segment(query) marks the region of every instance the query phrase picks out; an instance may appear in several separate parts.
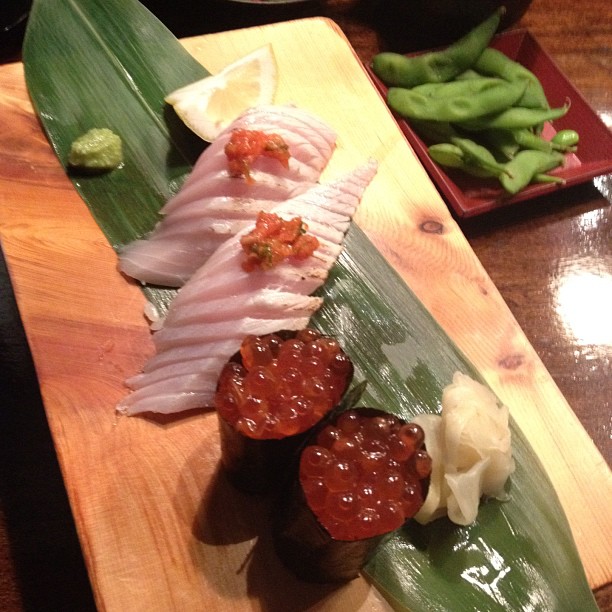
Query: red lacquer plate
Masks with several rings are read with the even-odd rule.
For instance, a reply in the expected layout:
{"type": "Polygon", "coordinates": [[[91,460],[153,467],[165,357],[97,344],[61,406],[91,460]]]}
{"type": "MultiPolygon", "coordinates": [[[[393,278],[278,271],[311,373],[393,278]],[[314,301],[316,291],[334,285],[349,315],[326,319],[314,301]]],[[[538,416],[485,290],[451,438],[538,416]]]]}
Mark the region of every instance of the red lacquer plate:
{"type": "MultiPolygon", "coordinates": [[[[511,196],[503,191],[495,180],[474,178],[453,170],[445,171],[429,157],[426,143],[413,131],[407,121],[396,115],[399,126],[447,202],[459,217],[471,217],[496,209],[551,193],[589,180],[612,171],[612,133],[580,94],[563,74],[555,63],[527,30],[521,29],[502,33],[494,38],[490,45],[531,70],[540,80],[551,106],[556,107],[570,101],[570,109],[565,116],[546,126],[543,136],[550,137],[560,129],[573,129],[579,132],[580,138],[577,153],[567,155],[564,166],[550,173],[562,177],[566,182],[558,184],[532,184],[515,195],[511,196]]],[[[372,71],[371,66],[365,67],[382,96],[386,98],[387,88],[372,71]]]]}

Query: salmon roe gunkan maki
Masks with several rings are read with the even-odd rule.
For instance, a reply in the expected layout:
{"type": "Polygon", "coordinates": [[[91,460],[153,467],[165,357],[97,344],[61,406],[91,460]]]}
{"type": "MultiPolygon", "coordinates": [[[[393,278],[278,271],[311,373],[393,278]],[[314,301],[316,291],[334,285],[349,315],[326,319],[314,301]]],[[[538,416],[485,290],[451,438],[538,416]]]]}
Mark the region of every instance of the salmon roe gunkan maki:
{"type": "Polygon", "coordinates": [[[301,451],[298,465],[275,525],[275,544],[277,552],[287,567],[298,577],[313,582],[343,582],[355,578],[382,541],[418,512],[426,496],[431,470],[431,460],[424,446],[424,433],[420,427],[377,409],[360,407],[345,411],[323,426],[301,451]]]}
{"type": "Polygon", "coordinates": [[[351,379],[353,368],[352,363],[334,338],[324,336],[314,329],[305,329],[297,332],[294,337],[284,339],[279,333],[259,337],[247,336],[240,347],[240,361],[229,361],[221,372],[214,404],[219,414],[239,432],[254,439],[278,439],[305,431],[316,423],[335,406],[339,403],[351,379]]]}
{"type": "Polygon", "coordinates": [[[288,466],[305,436],[339,404],[352,379],[354,367],[348,356],[344,353],[336,339],[325,336],[312,328],[294,332],[279,332],[262,336],[249,336],[244,339],[238,354],[223,367],[214,400],[218,416],[221,447],[221,461],[229,477],[239,489],[260,494],[275,489],[286,475],[288,466]]]}
{"type": "Polygon", "coordinates": [[[393,531],[418,512],[423,502],[423,481],[429,477],[431,470],[431,459],[423,447],[424,437],[423,430],[416,424],[403,422],[391,414],[365,415],[354,409],[341,414],[334,425],[328,425],[319,433],[316,444],[305,447],[300,458],[300,480],[308,505],[331,536],[338,540],[355,540],[367,538],[393,531]]]}

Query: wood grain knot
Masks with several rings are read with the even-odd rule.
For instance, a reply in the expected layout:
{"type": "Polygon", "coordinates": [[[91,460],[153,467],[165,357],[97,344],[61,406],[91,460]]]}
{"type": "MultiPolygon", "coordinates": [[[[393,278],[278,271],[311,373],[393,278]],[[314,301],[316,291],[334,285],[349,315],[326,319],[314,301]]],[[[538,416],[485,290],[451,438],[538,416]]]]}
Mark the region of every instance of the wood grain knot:
{"type": "Polygon", "coordinates": [[[499,366],[505,369],[510,370],[515,370],[524,364],[525,360],[524,355],[520,354],[511,354],[502,359],[498,362],[499,366]]]}
{"type": "Polygon", "coordinates": [[[444,233],[444,226],[441,222],[434,220],[426,220],[421,223],[419,227],[423,232],[433,234],[438,234],[440,235],[444,233]]]}

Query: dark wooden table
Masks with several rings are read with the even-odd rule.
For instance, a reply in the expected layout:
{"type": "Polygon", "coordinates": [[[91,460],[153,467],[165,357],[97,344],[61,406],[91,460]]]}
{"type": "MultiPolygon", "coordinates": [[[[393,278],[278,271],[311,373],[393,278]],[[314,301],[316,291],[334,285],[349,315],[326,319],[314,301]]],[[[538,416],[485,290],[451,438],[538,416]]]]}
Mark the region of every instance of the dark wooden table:
{"type": "MultiPolygon", "coordinates": [[[[612,462],[612,318],[612,174],[538,200],[459,223],[474,250],[559,387],[608,464],[612,462]]],[[[59,610],[77,612],[95,609],[76,534],[41,403],[35,373],[3,261],[0,256],[0,609],[6,612],[59,610]]],[[[314,15],[327,15],[342,27],[362,61],[367,62],[378,50],[408,51],[439,42],[423,25],[409,0],[370,1],[332,0],[326,3],[300,3],[283,7],[212,2],[177,9],[178,2],[144,2],[180,37],[314,15]]],[[[517,25],[529,28],[608,126],[612,128],[612,4],[607,0],[592,0],[588,5],[568,0],[535,0],[517,25]]],[[[15,35],[0,40],[0,52],[5,62],[20,59],[15,35]]],[[[612,610],[612,585],[608,585],[595,592],[601,610],[612,610]]]]}

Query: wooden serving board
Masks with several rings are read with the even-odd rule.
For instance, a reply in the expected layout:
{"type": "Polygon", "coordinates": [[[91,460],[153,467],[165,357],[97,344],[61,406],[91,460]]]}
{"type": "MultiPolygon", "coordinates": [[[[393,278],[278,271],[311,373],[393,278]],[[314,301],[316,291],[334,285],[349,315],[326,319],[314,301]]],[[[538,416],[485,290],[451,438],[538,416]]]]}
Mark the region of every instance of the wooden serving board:
{"type": "MultiPolygon", "coordinates": [[[[117,417],[113,408],[126,391],[122,381],[139,370],[152,349],[148,327],[142,314],[145,301],[140,289],[117,273],[117,258],[61,168],[40,129],[28,99],[21,63],[0,67],[0,236],[35,363],[44,402],[99,610],[184,610],[293,609],[358,610],[386,608],[378,594],[361,579],[333,592],[297,582],[280,567],[261,528],[267,507],[226,487],[219,475],[216,422],[214,414],[192,413],[181,419],[117,417]]],[[[327,120],[339,132],[338,147],[322,179],[327,180],[373,157],[381,167],[359,210],[357,222],[505,403],[546,467],[568,516],[592,588],[612,580],[612,560],[606,539],[611,534],[610,471],[523,334],[369,80],[345,37],[332,21],[315,18],[187,39],[184,44],[211,72],[270,41],[278,61],[280,78],[277,103],[294,102],[327,120]]]]}

